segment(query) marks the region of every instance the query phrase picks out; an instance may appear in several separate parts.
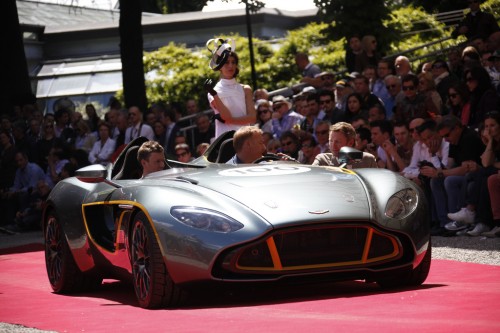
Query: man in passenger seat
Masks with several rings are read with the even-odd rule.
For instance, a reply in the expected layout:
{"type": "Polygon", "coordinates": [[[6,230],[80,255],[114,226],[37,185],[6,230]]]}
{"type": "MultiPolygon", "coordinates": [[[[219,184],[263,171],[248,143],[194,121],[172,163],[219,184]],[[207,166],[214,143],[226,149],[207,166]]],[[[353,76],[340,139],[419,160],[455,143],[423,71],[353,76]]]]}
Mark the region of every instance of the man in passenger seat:
{"type": "Polygon", "coordinates": [[[146,176],[151,173],[163,170],[165,167],[165,161],[164,150],[162,146],[158,142],[154,141],[146,141],[140,147],[137,154],[137,158],[142,167],[143,171],[142,179],[146,176]]]}

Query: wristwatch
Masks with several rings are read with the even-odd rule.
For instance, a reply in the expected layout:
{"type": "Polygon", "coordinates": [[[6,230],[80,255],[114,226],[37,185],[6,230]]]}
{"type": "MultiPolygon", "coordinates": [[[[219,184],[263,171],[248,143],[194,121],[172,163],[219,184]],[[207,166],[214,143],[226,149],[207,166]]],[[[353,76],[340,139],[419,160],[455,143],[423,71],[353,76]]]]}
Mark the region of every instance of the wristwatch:
{"type": "Polygon", "coordinates": [[[438,178],[444,178],[444,175],[442,171],[438,171],[437,176],[438,174],[438,178]]]}

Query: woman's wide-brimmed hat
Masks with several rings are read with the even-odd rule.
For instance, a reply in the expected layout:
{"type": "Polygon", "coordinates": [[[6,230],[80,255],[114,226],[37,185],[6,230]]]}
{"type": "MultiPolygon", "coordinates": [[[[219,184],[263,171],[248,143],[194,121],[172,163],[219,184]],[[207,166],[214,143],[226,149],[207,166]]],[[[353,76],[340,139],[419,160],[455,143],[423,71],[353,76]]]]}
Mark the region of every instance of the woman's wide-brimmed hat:
{"type": "Polygon", "coordinates": [[[206,46],[208,50],[212,53],[212,56],[209,65],[210,68],[215,71],[220,69],[224,65],[228,58],[231,52],[235,52],[235,45],[234,40],[225,40],[221,38],[211,39],[207,41],[206,46]]]}

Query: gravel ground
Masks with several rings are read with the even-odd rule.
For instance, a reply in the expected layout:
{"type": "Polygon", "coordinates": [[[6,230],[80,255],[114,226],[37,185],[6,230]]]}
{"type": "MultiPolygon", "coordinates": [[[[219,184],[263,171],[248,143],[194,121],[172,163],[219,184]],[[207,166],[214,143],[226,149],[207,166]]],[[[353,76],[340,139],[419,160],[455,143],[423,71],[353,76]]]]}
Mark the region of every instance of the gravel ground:
{"type": "MultiPolygon", "coordinates": [[[[460,237],[432,237],[433,249],[433,259],[443,259],[500,266],[500,238],[471,237],[464,236],[460,237]]],[[[24,234],[10,235],[0,234],[0,248],[33,243],[36,242],[43,242],[40,232],[33,232],[24,234]]],[[[27,327],[5,323],[0,323],[0,332],[5,333],[38,333],[42,332],[51,333],[58,333],[53,331],[45,331],[27,327]]]]}
{"type": "Polygon", "coordinates": [[[458,236],[456,237],[432,237],[433,253],[432,254],[433,259],[444,259],[493,265],[500,265],[500,238],[473,237],[463,236],[458,236]]]}

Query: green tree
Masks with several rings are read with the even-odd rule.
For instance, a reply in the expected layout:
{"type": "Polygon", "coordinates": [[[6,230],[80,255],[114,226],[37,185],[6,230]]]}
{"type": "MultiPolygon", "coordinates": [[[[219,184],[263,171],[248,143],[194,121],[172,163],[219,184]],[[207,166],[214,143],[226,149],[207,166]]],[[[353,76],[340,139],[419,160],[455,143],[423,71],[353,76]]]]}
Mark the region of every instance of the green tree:
{"type": "Polygon", "coordinates": [[[382,23],[389,18],[390,12],[389,6],[393,1],[375,0],[368,1],[364,0],[314,0],[315,5],[319,8],[319,16],[322,21],[329,23],[326,32],[329,39],[338,40],[349,37],[353,35],[373,35],[377,38],[379,47],[382,52],[388,51],[386,50],[391,41],[396,38],[395,34],[382,23]]]}
{"type": "Polygon", "coordinates": [[[191,0],[187,1],[183,0],[156,0],[160,7],[164,9],[162,12],[166,14],[167,13],[176,13],[194,11],[201,11],[208,1],[214,1],[212,0],[191,0]]]}
{"type": "MultiPolygon", "coordinates": [[[[451,29],[444,24],[436,20],[434,16],[430,15],[421,7],[406,6],[402,6],[398,8],[394,8],[388,20],[383,22],[390,30],[399,32],[399,38],[394,39],[390,44],[389,55],[395,55],[408,50],[414,49],[418,46],[430,43],[436,41],[436,43],[404,54],[411,59],[420,59],[425,60],[426,55],[432,54],[435,56],[442,56],[442,52],[451,47],[456,45],[464,39],[457,40],[453,39],[441,41],[445,37],[449,37],[451,33],[451,29]]],[[[418,61],[413,65],[418,65],[418,61]]]]}
{"type": "Polygon", "coordinates": [[[267,84],[266,89],[273,90],[279,87],[285,87],[299,82],[301,77],[300,73],[295,63],[294,57],[297,52],[304,52],[308,54],[313,62],[322,68],[334,71],[338,68],[342,67],[344,51],[342,45],[342,40],[338,41],[328,39],[326,31],[328,24],[324,23],[311,23],[304,27],[290,31],[282,42],[279,49],[270,57],[266,65],[266,75],[269,77],[264,82],[267,84]]]}

